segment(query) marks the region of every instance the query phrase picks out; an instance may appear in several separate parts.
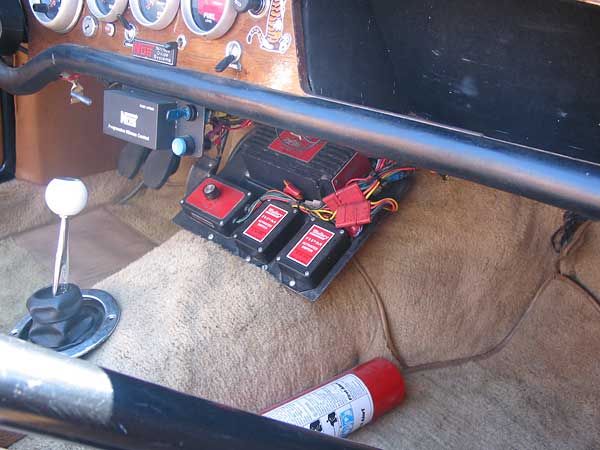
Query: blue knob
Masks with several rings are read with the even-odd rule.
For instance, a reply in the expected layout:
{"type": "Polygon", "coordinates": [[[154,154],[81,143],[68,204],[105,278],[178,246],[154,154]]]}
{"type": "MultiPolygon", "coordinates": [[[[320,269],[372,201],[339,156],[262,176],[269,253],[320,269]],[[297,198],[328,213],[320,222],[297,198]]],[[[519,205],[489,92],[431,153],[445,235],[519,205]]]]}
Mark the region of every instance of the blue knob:
{"type": "Polygon", "coordinates": [[[195,144],[194,139],[190,136],[184,136],[180,137],[174,138],[171,144],[171,148],[173,153],[178,156],[183,156],[192,154],[195,150],[195,144]]]}
{"type": "Polygon", "coordinates": [[[167,111],[166,116],[167,121],[176,121],[182,118],[187,121],[192,121],[196,119],[197,113],[196,108],[192,105],[187,105],[187,106],[180,108],[167,111]]]}

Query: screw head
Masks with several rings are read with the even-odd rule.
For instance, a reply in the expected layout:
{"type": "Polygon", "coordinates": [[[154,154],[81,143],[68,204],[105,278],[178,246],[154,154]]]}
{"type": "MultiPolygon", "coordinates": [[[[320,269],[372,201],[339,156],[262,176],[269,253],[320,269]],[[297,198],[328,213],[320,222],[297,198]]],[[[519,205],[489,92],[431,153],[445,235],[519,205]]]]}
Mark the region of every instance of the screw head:
{"type": "Polygon", "coordinates": [[[238,238],[238,234],[236,233],[235,235],[234,233],[232,237],[235,239],[238,238]]]}
{"type": "Polygon", "coordinates": [[[294,287],[296,284],[295,280],[290,280],[288,284],[290,287],[294,287]]]}
{"type": "Polygon", "coordinates": [[[246,256],[245,261],[247,262],[251,262],[251,258],[250,256],[246,256]]]}
{"type": "Polygon", "coordinates": [[[214,236],[212,233],[208,235],[208,239],[211,240],[215,239],[214,238],[214,236]]]}
{"type": "Polygon", "coordinates": [[[280,255],[279,257],[278,255],[276,258],[276,261],[280,261],[281,259],[280,255]]]}
{"type": "Polygon", "coordinates": [[[260,247],[257,249],[258,253],[262,253],[263,252],[263,248],[261,247],[260,247]]]}
{"type": "Polygon", "coordinates": [[[267,271],[268,269],[268,265],[263,265],[261,266],[262,270],[267,271]]]}
{"type": "Polygon", "coordinates": [[[305,271],[304,275],[305,277],[309,277],[310,276],[310,272],[309,271],[305,271]]]}
{"type": "Polygon", "coordinates": [[[224,221],[220,221],[219,224],[221,227],[224,225],[224,221]]]}

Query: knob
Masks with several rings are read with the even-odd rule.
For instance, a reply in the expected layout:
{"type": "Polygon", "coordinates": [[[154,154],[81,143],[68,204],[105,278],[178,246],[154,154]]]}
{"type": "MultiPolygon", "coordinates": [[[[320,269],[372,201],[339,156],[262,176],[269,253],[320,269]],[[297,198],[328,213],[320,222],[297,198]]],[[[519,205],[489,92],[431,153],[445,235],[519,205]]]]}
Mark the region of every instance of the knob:
{"type": "Polygon", "coordinates": [[[183,156],[193,154],[195,150],[195,141],[191,136],[187,135],[180,137],[174,138],[171,144],[171,148],[173,153],[178,156],[183,156]]]}
{"type": "Polygon", "coordinates": [[[214,200],[219,197],[220,193],[219,189],[216,185],[212,183],[209,183],[204,186],[203,191],[204,196],[209,200],[214,200]]]}
{"type": "Polygon", "coordinates": [[[234,0],[233,4],[235,10],[239,13],[241,13],[249,11],[255,14],[259,14],[264,7],[264,0],[234,0]]]}
{"type": "Polygon", "coordinates": [[[83,210],[86,205],[88,197],[88,191],[84,184],[81,180],[73,178],[58,178],[52,180],[48,185],[45,192],[45,199],[48,206],[51,211],[60,216],[60,224],[58,244],[55,258],[54,273],[52,289],[52,294],[56,296],[68,289],[69,255],[69,217],[77,214],[83,210]]]}
{"type": "Polygon", "coordinates": [[[55,178],[48,185],[45,192],[45,201],[50,210],[61,217],[67,217],[76,215],[83,210],[86,205],[88,197],[88,191],[84,184],[81,180],[73,178],[55,178]]]}
{"type": "Polygon", "coordinates": [[[197,116],[197,112],[196,108],[192,105],[183,106],[185,107],[169,110],[166,114],[166,119],[169,121],[175,121],[182,118],[187,121],[191,121],[195,120],[197,116]]]}
{"type": "Polygon", "coordinates": [[[224,71],[236,60],[236,56],[232,54],[228,54],[230,55],[227,55],[216,65],[214,70],[218,73],[220,73],[224,71]]]}
{"type": "Polygon", "coordinates": [[[39,13],[48,13],[49,11],[49,6],[46,4],[40,3],[36,3],[38,4],[33,4],[32,7],[33,11],[39,13]]]}

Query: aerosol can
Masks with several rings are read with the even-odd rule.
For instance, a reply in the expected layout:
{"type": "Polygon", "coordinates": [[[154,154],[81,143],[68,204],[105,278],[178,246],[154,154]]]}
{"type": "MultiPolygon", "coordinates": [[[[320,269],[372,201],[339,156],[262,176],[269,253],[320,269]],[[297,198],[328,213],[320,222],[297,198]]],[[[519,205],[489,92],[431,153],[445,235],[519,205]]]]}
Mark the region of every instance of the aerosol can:
{"type": "Polygon", "coordinates": [[[333,436],[343,438],[384,414],[401,403],[405,394],[405,385],[400,371],[390,362],[379,357],[346,372],[317,387],[309,390],[262,413],[263,416],[333,436]]]}

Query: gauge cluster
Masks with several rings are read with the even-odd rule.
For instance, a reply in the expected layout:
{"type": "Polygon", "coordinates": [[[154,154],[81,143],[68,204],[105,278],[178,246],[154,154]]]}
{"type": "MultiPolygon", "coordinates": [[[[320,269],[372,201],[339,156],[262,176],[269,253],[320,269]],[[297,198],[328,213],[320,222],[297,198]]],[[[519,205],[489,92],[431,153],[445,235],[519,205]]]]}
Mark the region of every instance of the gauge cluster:
{"type": "MultiPolygon", "coordinates": [[[[249,11],[253,17],[261,16],[266,10],[267,0],[242,1],[226,0],[85,0],[92,15],[99,21],[110,23],[117,21],[122,14],[127,10],[128,3],[135,20],[139,25],[154,30],[160,30],[165,28],[173,21],[181,7],[183,20],[190,31],[196,35],[209,39],[217,39],[224,35],[232,26],[239,12],[249,11]]],[[[81,14],[84,0],[29,0],[34,17],[45,27],[59,33],[67,33],[75,26],[81,14]]]]}

